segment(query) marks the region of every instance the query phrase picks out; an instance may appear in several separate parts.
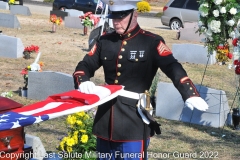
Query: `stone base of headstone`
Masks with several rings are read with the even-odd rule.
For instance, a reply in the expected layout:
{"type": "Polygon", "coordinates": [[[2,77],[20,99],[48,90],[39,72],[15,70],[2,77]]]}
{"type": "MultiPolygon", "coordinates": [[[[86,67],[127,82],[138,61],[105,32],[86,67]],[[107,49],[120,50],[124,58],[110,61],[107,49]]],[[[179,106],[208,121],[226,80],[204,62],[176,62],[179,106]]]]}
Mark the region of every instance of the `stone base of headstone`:
{"type": "Polygon", "coordinates": [[[14,28],[20,28],[20,24],[16,16],[11,14],[1,13],[0,14],[0,25],[1,27],[14,28]]]}
{"type": "Polygon", "coordinates": [[[216,62],[216,54],[209,54],[208,52],[208,48],[203,45],[195,44],[173,44],[172,47],[173,56],[180,62],[182,63],[189,62],[187,63],[202,64],[209,64],[207,65],[215,64],[216,62]]]}
{"type": "Polygon", "coordinates": [[[58,17],[61,17],[62,19],[63,21],[67,15],[68,17],[68,12],[63,11],[59,10],[51,10],[50,13],[50,15],[54,14],[58,17]]]}
{"type": "Polygon", "coordinates": [[[59,72],[48,71],[38,72],[31,71],[29,72],[28,73],[28,97],[29,99],[42,100],[46,99],[48,96],[59,93],[66,92],[72,90],[74,90],[74,84],[72,75],[67,74],[59,72]]]}
{"type": "Polygon", "coordinates": [[[0,1],[0,9],[7,10],[9,10],[9,4],[6,2],[0,1]]]}
{"type": "Polygon", "coordinates": [[[0,57],[11,58],[22,58],[23,56],[24,47],[22,43],[21,39],[14,37],[4,35],[0,35],[0,57]]]}
{"type": "Polygon", "coordinates": [[[65,20],[64,23],[65,27],[70,28],[72,28],[83,29],[84,27],[81,22],[80,18],[78,17],[73,17],[67,16],[66,18],[65,16],[65,20]]]}
{"type": "Polygon", "coordinates": [[[31,16],[32,15],[29,8],[27,6],[17,5],[11,5],[10,8],[10,13],[15,15],[16,14],[24,15],[27,16],[31,16]]]}
{"type": "Polygon", "coordinates": [[[222,127],[225,123],[229,113],[230,109],[229,110],[228,100],[224,91],[205,87],[203,86],[195,85],[201,96],[205,100],[209,106],[209,109],[206,111],[202,111],[195,109],[191,110],[187,107],[185,107],[181,96],[177,89],[176,89],[172,83],[160,82],[158,84],[157,91],[156,112],[156,116],[172,120],[175,120],[195,124],[214,127],[219,128],[217,127],[222,127]]]}
{"type": "Polygon", "coordinates": [[[32,146],[33,152],[33,159],[42,160],[43,160],[44,156],[45,158],[46,152],[46,151],[39,137],[34,136],[32,135],[26,134],[25,137],[25,141],[26,141],[25,143],[30,146],[32,146]]]}

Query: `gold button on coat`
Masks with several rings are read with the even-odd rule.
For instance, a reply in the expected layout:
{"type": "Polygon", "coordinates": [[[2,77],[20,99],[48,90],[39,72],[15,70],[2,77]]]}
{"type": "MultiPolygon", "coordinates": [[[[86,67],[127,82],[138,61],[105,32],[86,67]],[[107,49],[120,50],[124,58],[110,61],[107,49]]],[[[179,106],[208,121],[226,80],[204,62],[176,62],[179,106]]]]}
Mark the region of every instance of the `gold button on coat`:
{"type": "Polygon", "coordinates": [[[126,45],[127,43],[128,42],[124,41],[123,44],[126,45]]]}
{"type": "Polygon", "coordinates": [[[118,64],[117,67],[120,68],[121,66],[121,64],[118,64]]]}
{"type": "Polygon", "coordinates": [[[117,72],[117,76],[120,76],[122,74],[119,72],[117,72]]]}
{"type": "Polygon", "coordinates": [[[104,57],[104,60],[108,59],[106,58],[108,57],[104,57]]]}
{"type": "Polygon", "coordinates": [[[190,87],[190,90],[192,90],[192,87],[190,87]]]}
{"type": "Polygon", "coordinates": [[[138,61],[138,59],[135,59],[135,61],[138,61]]]}
{"type": "Polygon", "coordinates": [[[118,82],[118,80],[116,80],[113,82],[117,84],[118,82]]]}
{"type": "Polygon", "coordinates": [[[120,56],[117,58],[122,59],[122,55],[118,55],[120,56]]]}
{"type": "Polygon", "coordinates": [[[123,49],[122,47],[121,51],[125,51],[124,47],[123,49]]]}

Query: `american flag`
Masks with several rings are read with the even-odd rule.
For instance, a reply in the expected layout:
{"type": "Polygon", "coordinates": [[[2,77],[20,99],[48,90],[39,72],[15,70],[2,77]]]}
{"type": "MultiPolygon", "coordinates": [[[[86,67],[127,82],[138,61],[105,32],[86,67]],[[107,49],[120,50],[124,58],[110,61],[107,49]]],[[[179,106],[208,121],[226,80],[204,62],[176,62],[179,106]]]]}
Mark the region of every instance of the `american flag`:
{"type": "Polygon", "coordinates": [[[102,1],[100,0],[98,0],[98,3],[96,8],[99,9],[97,8],[102,9],[104,8],[104,5],[102,1]]]}
{"type": "Polygon", "coordinates": [[[78,90],[74,90],[67,92],[50,96],[46,100],[39,102],[35,103],[24,107],[0,114],[0,130],[7,130],[20,127],[22,126],[26,126],[62,116],[72,114],[77,112],[86,111],[97,106],[102,104],[118,96],[123,89],[123,86],[119,85],[107,85],[103,86],[96,86],[96,88],[92,94],[88,94],[82,93],[78,90]]]}

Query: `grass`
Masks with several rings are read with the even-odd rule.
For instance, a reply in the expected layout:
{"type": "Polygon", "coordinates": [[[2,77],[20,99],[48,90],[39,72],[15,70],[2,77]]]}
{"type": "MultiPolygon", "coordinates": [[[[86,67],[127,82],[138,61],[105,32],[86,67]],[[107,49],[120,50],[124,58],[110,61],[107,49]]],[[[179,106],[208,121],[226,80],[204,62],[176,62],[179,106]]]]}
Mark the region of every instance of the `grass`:
{"type": "MultiPolygon", "coordinates": [[[[215,128],[197,125],[156,117],[156,118],[162,126],[162,134],[153,137],[149,146],[148,152],[154,156],[150,159],[215,159],[210,155],[216,156],[221,160],[235,160],[240,159],[240,154],[239,150],[240,146],[240,132],[232,130],[232,126],[226,126],[223,128],[215,128]],[[177,153],[181,153],[185,158],[177,157],[177,153]],[[197,154],[197,158],[193,157],[197,154]]],[[[42,54],[39,60],[44,62],[45,66],[43,68],[44,71],[54,71],[72,74],[78,62],[87,53],[88,45],[88,36],[82,36],[83,31],[80,29],[65,28],[64,25],[58,26],[56,33],[51,33],[51,27],[52,25],[49,21],[48,16],[34,14],[28,17],[17,15],[19,21],[21,25],[21,29],[1,28],[4,34],[20,38],[25,46],[33,44],[39,46],[42,54]]],[[[182,63],[189,76],[195,84],[201,84],[208,87],[225,91],[231,107],[233,101],[236,89],[235,74],[233,70],[229,70],[226,65],[208,65],[205,74],[204,73],[206,66],[198,64],[182,63]]],[[[37,100],[27,99],[18,95],[18,88],[23,86],[23,77],[20,75],[21,69],[32,63],[36,55],[33,54],[31,60],[26,60],[22,58],[14,59],[0,57],[1,69],[0,74],[1,78],[0,85],[0,93],[7,91],[14,91],[14,95],[12,99],[24,105],[35,103],[37,100]]],[[[47,151],[55,151],[60,139],[66,134],[65,117],[60,117],[55,119],[25,127],[25,133],[39,137],[47,151]]],[[[174,43],[200,43],[181,40],[176,40],[174,31],[163,29],[148,29],[151,31],[162,36],[165,40],[170,49],[174,43]]],[[[97,84],[103,84],[104,81],[102,68],[100,68],[92,79],[97,84]]],[[[160,81],[171,82],[164,74],[160,73],[160,81]]],[[[232,107],[236,107],[236,102],[232,107]]]]}

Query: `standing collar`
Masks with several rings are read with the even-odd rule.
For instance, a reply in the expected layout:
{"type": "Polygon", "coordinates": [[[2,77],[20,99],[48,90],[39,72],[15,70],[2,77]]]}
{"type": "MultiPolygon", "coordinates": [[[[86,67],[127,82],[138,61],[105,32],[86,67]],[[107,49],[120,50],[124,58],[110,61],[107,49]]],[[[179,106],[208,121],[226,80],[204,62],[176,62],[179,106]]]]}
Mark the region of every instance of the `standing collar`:
{"type": "Polygon", "coordinates": [[[137,24],[133,29],[129,31],[124,34],[120,34],[120,37],[123,39],[128,39],[132,37],[138,33],[141,29],[139,25],[137,24]]]}

